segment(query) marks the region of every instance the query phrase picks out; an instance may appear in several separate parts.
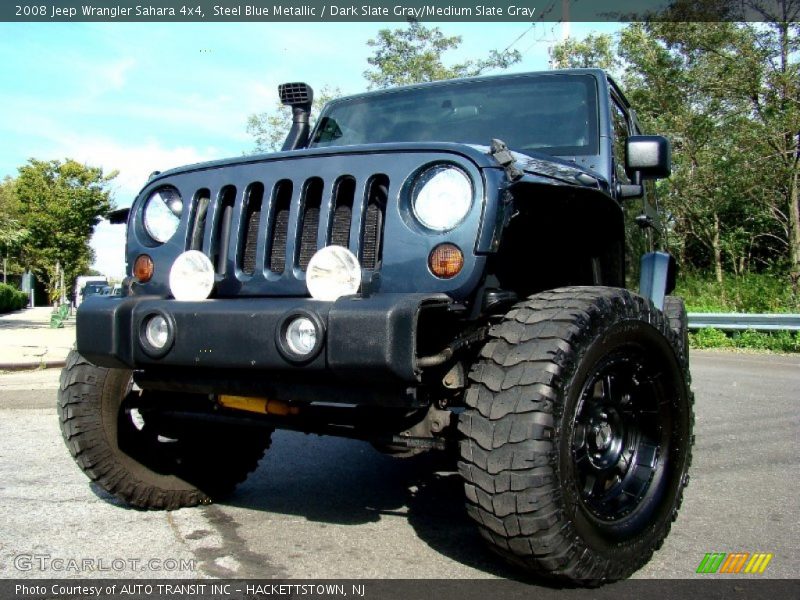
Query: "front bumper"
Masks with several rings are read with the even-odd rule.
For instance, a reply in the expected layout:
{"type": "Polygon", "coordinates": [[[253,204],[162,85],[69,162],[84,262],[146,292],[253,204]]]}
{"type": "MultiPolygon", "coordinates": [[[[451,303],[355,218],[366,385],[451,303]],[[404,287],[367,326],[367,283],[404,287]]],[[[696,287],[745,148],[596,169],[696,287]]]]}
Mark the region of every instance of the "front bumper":
{"type": "Polygon", "coordinates": [[[422,307],[447,306],[451,299],[445,294],[382,294],[364,298],[354,296],[341,298],[333,303],[303,298],[245,298],[182,302],[155,297],[91,298],[83,303],[77,313],[77,348],[80,354],[95,364],[104,367],[163,371],[163,367],[188,368],[200,374],[208,370],[240,370],[302,376],[308,378],[409,382],[418,382],[419,372],[416,363],[417,318],[422,307]],[[310,313],[321,326],[322,344],[319,354],[305,361],[292,360],[280,351],[279,335],[286,320],[301,311],[310,313]],[[164,316],[171,325],[171,340],[162,356],[147,350],[142,333],[143,324],[156,313],[164,316]]]}

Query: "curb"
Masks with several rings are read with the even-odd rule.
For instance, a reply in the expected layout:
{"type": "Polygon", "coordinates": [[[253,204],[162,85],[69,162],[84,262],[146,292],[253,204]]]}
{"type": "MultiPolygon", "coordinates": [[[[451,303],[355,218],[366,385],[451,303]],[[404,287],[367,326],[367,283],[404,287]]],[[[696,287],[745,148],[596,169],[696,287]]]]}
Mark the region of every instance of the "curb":
{"type": "Polygon", "coordinates": [[[53,368],[63,368],[66,364],[66,360],[46,360],[48,361],[34,362],[6,363],[0,363],[0,371],[14,371],[33,370],[53,368]]]}

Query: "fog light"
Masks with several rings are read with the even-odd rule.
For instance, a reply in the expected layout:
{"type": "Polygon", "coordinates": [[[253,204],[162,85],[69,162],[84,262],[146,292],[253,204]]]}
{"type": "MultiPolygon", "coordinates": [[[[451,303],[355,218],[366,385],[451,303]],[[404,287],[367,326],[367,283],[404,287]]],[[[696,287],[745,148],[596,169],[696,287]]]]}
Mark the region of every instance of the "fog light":
{"type": "Polygon", "coordinates": [[[154,349],[161,350],[166,346],[169,341],[170,335],[169,325],[166,319],[160,315],[155,315],[147,321],[145,328],[145,339],[154,349]]]}
{"type": "Polygon", "coordinates": [[[154,273],[154,264],[152,258],[146,254],[142,254],[135,259],[133,269],[133,276],[141,283],[145,283],[151,280],[154,273]]]}
{"type": "Polygon", "coordinates": [[[166,313],[158,311],[145,316],[140,322],[139,327],[139,344],[143,352],[152,358],[160,358],[166,355],[170,350],[173,345],[175,338],[175,321],[166,313]]]}
{"type": "Polygon", "coordinates": [[[429,257],[429,267],[432,273],[439,278],[448,279],[456,276],[462,270],[464,263],[464,259],[462,251],[456,245],[448,243],[444,243],[437,246],[433,249],[429,257]]]}
{"type": "Polygon", "coordinates": [[[292,352],[300,356],[306,356],[312,353],[316,349],[318,338],[318,332],[316,327],[310,319],[305,317],[299,317],[291,321],[287,327],[285,334],[285,340],[288,347],[292,352]]]}

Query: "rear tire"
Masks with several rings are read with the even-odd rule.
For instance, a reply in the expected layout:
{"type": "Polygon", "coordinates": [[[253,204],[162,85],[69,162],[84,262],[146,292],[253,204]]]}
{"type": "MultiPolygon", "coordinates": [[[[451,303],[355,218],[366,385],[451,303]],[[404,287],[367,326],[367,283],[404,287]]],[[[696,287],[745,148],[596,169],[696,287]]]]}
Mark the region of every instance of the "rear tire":
{"type": "Polygon", "coordinates": [[[86,475],[100,487],[132,506],[145,509],[172,509],[209,503],[228,494],[254,470],[270,443],[270,433],[218,424],[177,426],[160,419],[157,412],[142,414],[137,407],[138,392],[132,391],[132,372],[121,369],[109,369],[92,365],[73,349],[62,372],[58,397],[58,411],[63,438],[73,458],[86,475]]]}
{"type": "Polygon", "coordinates": [[[491,548],[513,563],[533,573],[587,586],[624,578],[643,566],[661,545],[679,511],[691,458],[693,417],[688,365],[665,315],[646,300],[622,289],[578,286],[538,294],[516,305],[490,332],[490,339],[472,370],[459,430],[463,433],[459,469],[464,478],[468,512],[491,548]]]}
{"type": "Polygon", "coordinates": [[[676,296],[666,296],[664,302],[663,311],[669,321],[670,326],[676,334],[680,349],[685,354],[687,361],[689,355],[688,316],[683,298],[676,296]]]}

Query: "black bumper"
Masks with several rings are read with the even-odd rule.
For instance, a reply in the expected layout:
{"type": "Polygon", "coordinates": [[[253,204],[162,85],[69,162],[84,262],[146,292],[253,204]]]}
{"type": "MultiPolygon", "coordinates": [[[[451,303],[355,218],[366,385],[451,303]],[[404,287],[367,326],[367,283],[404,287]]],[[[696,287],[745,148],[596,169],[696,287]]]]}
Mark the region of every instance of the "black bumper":
{"type": "Polygon", "coordinates": [[[383,294],[367,298],[345,297],[333,302],[323,302],[305,298],[247,298],[210,300],[199,302],[181,302],[154,297],[92,298],[83,303],[77,313],[77,350],[94,364],[105,367],[140,369],[174,367],[184,371],[188,368],[201,374],[207,370],[242,370],[311,377],[381,381],[417,382],[419,373],[415,363],[417,316],[423,306],[445,306],[451,300],[444,294],[383,294]],[[293,360],[281,351],[279,337],[286,320],[302,312],[311,315],[322,328],[322,345],[317,355],[304,361],[293,360]],[[143,324],[156,313],[164,316],[172,327],[172,338],[162,356],[148,349],[142,339],[143,324]]]}

